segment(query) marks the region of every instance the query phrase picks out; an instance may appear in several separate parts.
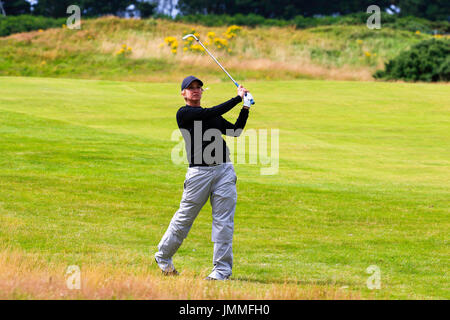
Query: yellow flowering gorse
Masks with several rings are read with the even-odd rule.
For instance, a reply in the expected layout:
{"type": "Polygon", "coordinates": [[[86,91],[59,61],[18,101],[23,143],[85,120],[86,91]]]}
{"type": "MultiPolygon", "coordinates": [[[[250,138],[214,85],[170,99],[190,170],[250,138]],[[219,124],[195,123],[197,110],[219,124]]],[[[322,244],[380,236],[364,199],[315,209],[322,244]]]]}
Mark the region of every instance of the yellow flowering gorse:
{"type": "Polygon", "coordinates": [[[242,27],[235,25],[231,25],[233,26],[228,27],[226,32],[224,34],[227,39],[231,39],[237,36],[237,35],[242,29],[242,27]]]}
{"type": "MultiPolygon", "coordinates": [[[[207,33],[205,41],[202,41],[205,46],[213,46],[219,50],[223,50],[228,53],[232,53],[229,41],[234,38],[236,38],[242,28],[242,27],[235,25],[231,25],[223,34],[224,38],[216,36],[216,33],[211,31],[207,33]]],[[[201,53],[205,51],[203,47],[195,41],[193,37],[191,37],[184,40],[182,44],[182,52],[192,52],[201,53]]],[[[166,37],[163,44],[162,42],[158,47],[162,48],[166,46],[170,47],[172,53],[176,53],[179,46],[177,38],[173,37],[166,37]]],[[[185,30],[182,35],[188,34],[192,34],[198,38],[200,38],[200,34],[193,27],[189,30],[185,30]]]]}
{"type": "Polygon", "coordinates": [[[132,52],[132,48],[127,46],[128,45],[124,44],[121,46],[121,50],[120,48],[116,53],[117,56],[121,56],[124,57],[130,55],[132,52]]]}
{"type": "Polygon", "coordinates": [[[178,42],[176,38],[174,37],[169,36],[164,39],[164,43],[160,44],[160,47],[168,46],[171,48],[171,52],[175,54],[177,53],[178,46],[178,42]]]}

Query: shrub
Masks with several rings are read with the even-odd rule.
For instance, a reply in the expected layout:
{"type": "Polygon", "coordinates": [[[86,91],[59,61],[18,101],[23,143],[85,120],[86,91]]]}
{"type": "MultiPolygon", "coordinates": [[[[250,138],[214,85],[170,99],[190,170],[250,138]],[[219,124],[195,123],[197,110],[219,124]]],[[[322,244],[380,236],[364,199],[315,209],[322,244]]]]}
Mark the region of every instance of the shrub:
{"type": "Polygon", "coordinates": [[[310,17],[304,17],[300,15],[297,15],[293,20],[295,24],[296,28],[301,29],[317,26],[318,24],[316,20],[318,20],[310,17]]]}
{"type": "Polygon", "coordinates": [[[11,34],[36,30],[42,29],[43,30],[50,28],[59,27],[66,23],[67,18],[63,18],[57,19],[38,16],[24,15],[20,15],[18,16],[14,16],[0,17],[0,36],[7,36],[11,34]]]}
{"type": "Polygon", "coordinates": [[[389,27],[395,29],[406,30],[414,32],[419,31],[423,33],[431,33],[435,30],[440,33],[448,33],[450,30],[450,23],[447,21],[431,21],[421,18],[408,16],[406,17],[401,17],[393,19],[386,21],[382,19],[382,26],[389,27]]]}
{"type": "MultiPolygon", "coordinates": [[[[305,17],[301,15],[296,16],[290,20],[264,18],[263,16],[252,14],[245,15],[239,14],[232,16],[224,14],[220,15],[211,14],[207,15],[198,14],[181,16],[180,14],[173,20],[189,23],[199,24],[211,27],[216,26],[228,26],[233,24],[252,27],[259,26],[277,26],[281,27],[291,25],[293,25],[300,29],[339,24],[340,25],[364,25],[370,15],[364,12],[338,16],[305,17]]],[[[446,33],[450,32],[450,23],[447,21],[430,21],[422,18],[412,17],[401,17],[383,12],[381,14],[381,21],[382,27],[388,27],[396,29],[406,30],[414,32],[418,30],[424,33],[431,33],[435,30],[440,33],[446,33]]],[[[170,16],[158,15],[154,15],[154,18],[172,19],[170,16]]]]}
{"type": "Polygon", "coordinates": [[[245,15],[241,14],[237,14],[233,16],[227,15],[213,15],[215,14],[205,15],[197,14],[195,15],[190,15],[182,16],[178,15],[175,19],[175,21],[183,21],[181,22],[200,24],[211,27],[216,26],[239,25],[243,25],[251,27],[260,26],[278,26],[282,27],[294,23],[291,21],[279,19],[268,19],[256,14],[251,14],[245,15]]]}
{"type": "Polygon", "coordinates": [[[431,39],[419,43],[415,45],[410,49],[402,52],[395,58],[389,61],[385,66],[385,70],[378,70],[373,76],[378,79],[394,80],[417,81],[435,82],[440,81],[450,81],[450,40],[442,39],[444,40],[431,39]]]}

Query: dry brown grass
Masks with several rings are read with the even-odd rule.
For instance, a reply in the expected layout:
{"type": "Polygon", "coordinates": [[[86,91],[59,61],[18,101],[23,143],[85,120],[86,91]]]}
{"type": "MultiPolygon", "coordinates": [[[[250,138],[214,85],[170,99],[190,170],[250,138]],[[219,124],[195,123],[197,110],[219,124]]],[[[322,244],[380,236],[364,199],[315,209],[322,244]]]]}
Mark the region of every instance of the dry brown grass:
{"type": "MultiPolygon", "coordinates": [[[[204,76],[218,70],[216,65],[211,61],[206,61],[203,55],[182,51],[181,35],[194,28],[204,38],[208,31],[213,31],[219,38],[226,31],[226,27],[209,27],[157,20],[155,26],[144,28],[141,22],[125,20],[113,17],[84,21],[82,30],[74,31],[59,28],[46,30],[40,33],[36,31],[12,35],[7,38],[19,41],[38,43],[48,49],[39,53],[41,59],[49,61],[63,57],[64,52],[90,52],[114,57],[123,44],[133,48],[129,59],[141,59],[154,58],[167,60],[174,68],[163,73],[140,75],[134,74],[125,76],[121,75],[117,80],[141,81],[172,81],[179,78],[185,71],[195,69],[198,74],[204,76]],[[179,49],[176,55],[171,53],[169,47],[160,47],[166,36],[175,36],[179,42],[179,49]]],[[[340,66],[326,65],[311,60],[310,48],[332,49],[336,42],[319,36],[308,31],[291,28],[259,28],[255,29],[243,27],[241,34],[230,42],[233,51],[232,55],[210,48],[221,62],[232,72],[245,70],[246,79],[251,80],[263,79],[270,80],[276,79],[285,80],[299,78],[313,78],[337,80],[354,80],[371,81],[374,68],[367,66],[344,65],[340,66]]]]}
{"type": "Polygon", "coordinates": [[[148,269],[144,267],[140,270],[129,271],[118,269],[111,265],[97,265],[81,266],[81,290],[71,290],[67,289],[65,273],[67,266],[55,263],[48,263],[37,255],[17,250],[5,249],[0,252],[0,299],[147,299],[155,300],[190,299],[206,300],[215,299],[240,299],[250,300],[255,299],[286,300],[309,299],[360,299],[359,295],[346,290],[327,286],[318,286],[304,285],[286,282],[269,284],[238,280],[223,282],[212,282],[203,280],[204,275],[199,276],[186,271],[181,276],[173,278],[162,277],[154,264],[148,269]]]}
{"type": "MultiPolygon", "coordinates": [[[[330,40],[318,38],[305,31],[288,28],[249,29],[244,27],[241,35],[232,41],[234,54],[232,55],[210,48],[218,59],[231,70],[261,71],[267,74],[267,79],[289,79],[293,77],[306,77],[336,80],[349,80],[372,81],[373,68],[365,66],[352,66],[346,65],[339,67],[327,65],[321,65],[312,61],[309,54],[309,47],[313,46],[328,48],[334,43],[330,40]],[[298,42],[304,43],[305,48],[299,49],[291,44],[298,42]],[[276,39],[272,36],[276,34],[276,39]]],[[[176,55],[172,54],[167,46],[162,47],[158,46],[164,42],[164,38],[169,35],[181,38],[184,30],[188,30],[193,26],[181,24],[172,24],[176,27],[170,28],[170,33],[165,26],[159,24],[156,32],[149,34],[144,34],[140,32],[129,31],[121,40],[105,38],[100,45],[102,53],[111,54],[121,46],[122,42],[133,48],[132,59],[141,59],[150,57],[157,58],[170,59],[174,65],[184,64],[208,71],[217,69],[213,62],[206,64],[204,56],[194,53],[178,51],[176,55]]],[[[195,29],[203,35],[211,30],[220,36],[227,29],[223,27],[213,27],[195,26],[195,29]]]]}
{"type": "MultiPolygon", "coordinates": [[[[210,82],[219,81],[221,72],[212,60],[201,54],[183,51],[182,35],[195,29],[204,41],[208,32],[213,31],[218,37],[222,37],[227,27],[212,27],[159,20],[145,20],[121,19],[114,17],[84,20],[81,31],[58,28],[11,35],[4,39],[26,43],[31,46],[16,47],[15,56],[24,56],[24,61],[31,65],[48,65],[48,69],[57,70],[62,60],[66,64],[77,64],[68,76],[80,78],[132,81],[167,82],[177,81],[189,73],[194,73],[210,82]],[[178,39],[178,52],[174,55],[168,46],[160,46],[169,35],[178,39]],[[133,49],[123,62],[114,62],[118,52],[124,45],[133,49]],[[93,73],[88,71],[91,61],[108,61],[108,66],[93,73]],[[133,66],[133,61],[140,66],[150,62],[143,67],[137,67],[135,72],[121,72],[121,65],[129,62],[133,66]],[[72,62],[80,54],[87,56],[86,60],[72,62]],[[151,68],[160,63],[165,63],[165,69],[151,68]]],[[[329,32],[316,32],[312,29],[298,30],[292,27],[250,28],[244,26],[238,36],[230,41],[231,55],[210,45],[211,51],[232,74],[243,80],[287,80],[308,78],[338,80],[373,81],[372,73],[378,68],[382,68],[384,61],[381,53],[372,64],[367,64],[363,51],[373,49],[370,43],[359,51],[352,47],[347,40],[334,36],[329,32]],[[329,53],[340,52],[340,57],[328,58],[329,53]]]]}

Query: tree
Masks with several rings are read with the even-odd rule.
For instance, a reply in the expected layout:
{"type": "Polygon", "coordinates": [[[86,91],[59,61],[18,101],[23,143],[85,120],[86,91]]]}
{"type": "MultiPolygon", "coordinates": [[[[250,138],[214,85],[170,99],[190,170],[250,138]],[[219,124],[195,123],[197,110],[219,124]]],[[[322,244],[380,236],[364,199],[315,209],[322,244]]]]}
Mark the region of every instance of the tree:
{"type": "Polygon", "coordinates": [[[102,0],[81,0],[82,6],[81,5],[82,11],[85,15],[91,16],[95,16],[111,14],[115,14],[119,11],[124,11],[128,6],[132,4],[136,4],[136,1],[130,0],[108,0],[110,1],[102,0]]]}
{"type": "Polygon", "coordinates": [[[1,15],[6,16],[5,10],[4,10],[3,6],[3,2],[0,0],[0,14],[3,14],[1,15]]]}
{"type": "Polygon", "coordinates": [[[75,4],[79,6],[83,15],[88,16],[96,16],[110,14],[115,14],[119,11],[123,11],[131,4],[135,4],[136,0],[76,0],[78,1],[70,0],[38,0],[38,3],[34,7],[33,14],[54,17],[63,17],[67,16],[66,9],[71,5],[75,4]]]}
{"type": "Polygon", "coordinates": [[[147,1],[141,0],[142,1],[137,1],[136,5],[135,3],[137,9],[139,10],[142,18],[146,18],[151,16],[154,12],[157,5],[156,3],[152,3],[147,1]]]}
{"type": "MultiPolygon", "coordinates": [[[[298,15],[308,17],[316,15],[321,15],[344,14],[360,12],[366,12],[367,7],[374,4],[379,6],[382,10],[386,8],[391,4],[392,0],[337,0],[333,1],[325,0],[318,0],[314,1],[306,0],[279,0],[275,1],[263,0],[254,1],[252,0],[179,0],[178,7],[182,14],[229,14],[229,15],[254,13],[269,18],[279,18],[290,19],[298,15]]],[[[416,0],[420,2],[426,0],[416,0]]]]}
{"type": "Polygon", "coordinates": [[[446,20],[450,19],[450,2],[447,0],[394,0],[393,3],[401,9],[400,14],[402,16],[413,16],[425,18],[431,20],[446,20]]]}
{"type": "Polygon", "coordinates": [[[72,0],[38,0],[38,3],[34,7],[33,14],[58,18],[67,16],[67,13],[66,13],[68,6],[72,5],[74,1],[72,0]]]}
{"type": "Polygon", "coordinates": [[[8,15],[12,15],[29,14],[31,11],[31,7],[30,3],[25,0],[0,0],[3,4],[3,11],[0,5],[0,14],[2,14],[2,12],[5,16],[7,12],[8,15]]]}

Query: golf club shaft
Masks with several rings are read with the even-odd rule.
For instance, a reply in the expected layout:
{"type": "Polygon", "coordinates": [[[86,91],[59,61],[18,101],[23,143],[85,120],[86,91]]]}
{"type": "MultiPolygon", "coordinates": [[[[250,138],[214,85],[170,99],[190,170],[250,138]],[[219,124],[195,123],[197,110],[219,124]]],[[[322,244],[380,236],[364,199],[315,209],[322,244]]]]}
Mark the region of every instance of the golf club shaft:
{"type": "MultiPolygon", "coordinates": [[[[192,37],[199,43],[210,56],[219,66],[228,76],[239,89],[239,85],[233,78],[226,70],[210,52],[197,37],[193,34],[188,34],[183,37],[183,40],[188,39],[186,38],[192,37]]],[[[254,100],[252,96],[249,92],[246,92],[243,97],[244,103],[244,107],[247,103],[248,105],[249,106],[255,104],[254,100]]]]}
{"type": "Polygon", "coordinates": [[[205,50],[211,57],[219,66],[228,76],[233,82],[236,86],[237,87],[239,87],[239,85],[233,78],[226,70],[218,61],[210,52],[203,44],[199,39],[196,39],[196,40],[205,50]]]}

